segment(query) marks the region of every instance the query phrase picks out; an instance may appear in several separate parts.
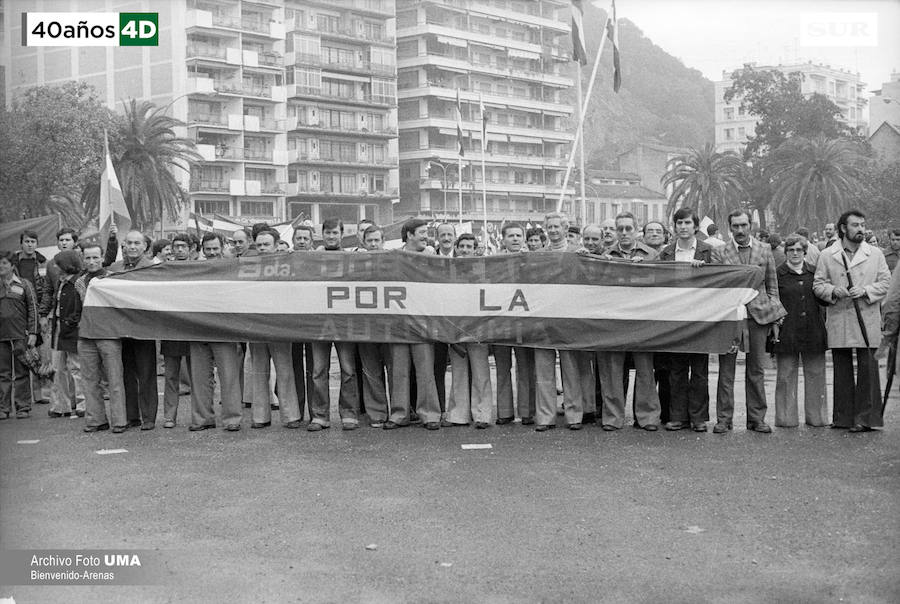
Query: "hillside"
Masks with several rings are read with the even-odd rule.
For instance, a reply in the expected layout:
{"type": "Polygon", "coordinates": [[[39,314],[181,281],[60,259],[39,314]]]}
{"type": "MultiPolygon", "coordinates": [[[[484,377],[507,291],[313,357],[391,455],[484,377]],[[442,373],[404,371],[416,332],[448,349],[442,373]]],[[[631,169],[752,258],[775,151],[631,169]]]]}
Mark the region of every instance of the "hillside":
{"type": "MultiPolygon", "coordinates": [[[[656,45],[633,23],[625,19],[619,19],[620,58],[622,70],[622,85],[618,94],[612,91],[612,44],[605,45],[585,127],[586,157],[589,166],[595,168],[615,168],[615,157],[639,141],[653,139],[668,145],[698,147],[714,139],[714,85],[697,70],[688,67],[656,45]]],[[[592,61],[600,42],[602,29],[606,16],[605,11],[586,2],[585,21],[589,55],[592,61]]],[[[585,91],[593,63],[583,68],[585,91]]]]}

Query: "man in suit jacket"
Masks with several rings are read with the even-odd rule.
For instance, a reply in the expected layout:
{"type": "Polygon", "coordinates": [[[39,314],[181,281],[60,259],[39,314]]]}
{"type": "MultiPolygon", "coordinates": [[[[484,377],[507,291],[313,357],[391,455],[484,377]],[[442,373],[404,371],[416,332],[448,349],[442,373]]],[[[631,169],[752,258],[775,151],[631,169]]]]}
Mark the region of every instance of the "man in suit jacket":
{"type": "MultiPolygon", "coordinates": [[[[714,262],[722,264],[758,266],[764,270],[765,279],[758,296],[746,305],[748,316],[742,336],[742,348],[746,355],[745,385],[746,389],[747,429],[770,434],[771,428],[765,421],[767,406],[764,379],[766,358],[765,345],[770,325],[779,321],[787,314],[780,302],[775,263],[771,247],[752,238],[750,234],[751,225],[748,213],[743,210],[735,210],[729,214],[728,221],[733,241],[713,252],[714,262]]],[[[738,346],[734,351],[720,355],[716,406],[717,422],[713,433],[724,433],[732,428],[735,369],[738,346]]]]}
{"type": "MultiPolygon", "coordinates": [[[[669,414],[669,420],[666,424],[666,430],[675,431],[691,427],[696,432],[707,432],[706,422],[709,418],[708,366],[709,358],[708,354],[692,353],[670,353],[669,358],[669,375],[671,396],[669,414]]],[[[697,239],[696,233],[699,229],[699,220],[693,209],[684,207],[676,211],[673,217],[676,239],[661,250],[659,260],[685,262],[698,267],[712,262],[713,247],[697,239]]]]}
{"type": "Polygon", "coordinates": [[[865,242],[865,215],[858,210],[850,210],[842,214],[838,222],[839,241],[823,251],[816,269],[813,287],[815,295],[826,302],[826,331],[834,365],[833,428],[848,428],[854,432],[866,432],[883,425],[878,363],[874,358],[874,353],[881,340],[881,301],[888,293],[891,277],[882,250],[865,242]],[[856,375],[854,380],[853,349],[856,349],[856,375]]]}

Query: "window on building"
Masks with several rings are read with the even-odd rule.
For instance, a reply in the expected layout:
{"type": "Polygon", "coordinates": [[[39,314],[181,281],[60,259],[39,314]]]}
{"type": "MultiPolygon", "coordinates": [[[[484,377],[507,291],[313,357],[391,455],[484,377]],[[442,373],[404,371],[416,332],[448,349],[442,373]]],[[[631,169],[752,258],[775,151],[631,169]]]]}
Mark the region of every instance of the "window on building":
{"type": "Polygon", "coordinates": [[[734,129],[732,128],[726,128],[724,131],[726,141],[730,141],[734,140],[734,129]]]}
{"type": "Polygon", "coordinates": [[[738,127],[737,132],[738,138],[739,140],[743,140],[746,136],[746,128],[744,127],[738,127]]]}
{"type": "Polygon", "coordinates": [[[724,119],[727,120],[733,120],[735,116],[735,109],[731,107],[728,107],[724,108],[724,119]]]}
{"type": "Polygon", "coordinates": [[[292,220],[299,218],[302,220],[313,220],[313,208],[314,204],[299,202],[288,202],[288,210],[289,218],[292,220]]]}
{"type": "Polygon", "coordinates": [[[274,215],[274,206],[273,202],[267,201],[240,201],[240,214],[243,216],[249,216],[270,217],[274,215]]]}
{"type": "Polygon", "coordinates": [[[215,214],[228,215],[231,213],[230,206],[230,202],[227,200],[205,200],[195,199],[194,202],[195,213],[203,215],[203,214],[210,215],[215,214]]]}
{"type": "Polygon", "coordinates": [[[341,220],[346,224],[356,224],[359,220],[361,204],[333,204],[321,203],[319,206],[320,217],[324,220],[330,218],[336,218],[341,220]]]}

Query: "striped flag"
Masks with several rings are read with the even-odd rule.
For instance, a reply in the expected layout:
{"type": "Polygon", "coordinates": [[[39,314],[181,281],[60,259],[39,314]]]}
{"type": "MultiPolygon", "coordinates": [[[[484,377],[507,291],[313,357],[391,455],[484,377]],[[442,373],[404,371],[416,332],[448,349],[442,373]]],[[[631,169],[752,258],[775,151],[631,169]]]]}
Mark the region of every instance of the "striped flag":
{"type": "Polygon", "coordinates": [[[487,140],[486,136],[487,132],[488,116],[486,112],[481,94],[479,94],[479,103],[481,118],[482,129],[481,130],[481,134],[482,154],[486,153],[487,145],[487,140]]]}
{"type": "Polygon", "coordinates": [[[746,316],[745,304],[757,296],[764,277],[757,266],[710,265],[698,269],[686,263],[626,263],[558,253],[504,254],[448,261],[444,258],[397,251],[371,254],[345,254],[336,269],[334,253],[277,254],[202,262],[166,263],[94,281],[88,290],[80,326],[81,337],[227,341],[370,341],[394,343],[437,341],[452,343],[478,342],[550,348],[723,353],[739,335],[746,316]]]}
{"type": "Polygon", "coordinates": [[[111,224],[115,224],[120,232],[119,238],[123,239],[126,232],[131,229],[132,223],[130,213],[125,202],[123,193],[114,168],[109,151],[107,134],[104,130],[104,144],[105,166],[101,175],[98,225],[100,232],[100,243],[105,246],[109,236],[109,228],[111,224]]]}
{"type": "Polygon", "coordinates": [[[463,135],[461,106],[460,89],[457,89],[455,114],[456,118],[457,126],[458,154],[461,157],[465,155],[464,152],[463,135]]]}
{"type": "Polygon", "coordinates": [[[618,92],[621,85],[621,76],[618,33],[617,18],[616,13],[615,0],[612,0],[611,14],[607,22],[606,29],[607,36],[613,47],[613,57],[614,73],[613,86],[614,92],[618,92]]]}
{"type": "Polygon", "coordinates": [[[586,45],[584,35],[583,19],[584,15],[582,0],[571,0],[571,24],[573,47],[573,60],[577,61],[582,65],[586,65],[588,61],[586,45]]]}

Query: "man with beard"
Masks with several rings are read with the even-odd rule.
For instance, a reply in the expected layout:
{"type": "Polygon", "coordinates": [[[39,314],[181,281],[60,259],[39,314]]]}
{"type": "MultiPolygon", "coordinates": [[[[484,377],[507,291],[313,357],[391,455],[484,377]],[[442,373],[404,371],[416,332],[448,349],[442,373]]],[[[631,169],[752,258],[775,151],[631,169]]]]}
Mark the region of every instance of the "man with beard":
{"type": "Polygon", "coordinates": [[[828,347],[831,348],[834,366],[833,428],[847,428],[852,432],[867,432],[884,425],[878,363],[873,356],[881,340],[881,301],[886,295],[890,285],[891,275],[881,250],[865,242],[865,214],[855,209],[842,213],[837,225],[838,242],[823,251],[816,269],[813,288],[815,295],[827,304],[826,325],[828,347]],[[856,355],[856,373],[853,366],[854,348],[856,355]]]}

